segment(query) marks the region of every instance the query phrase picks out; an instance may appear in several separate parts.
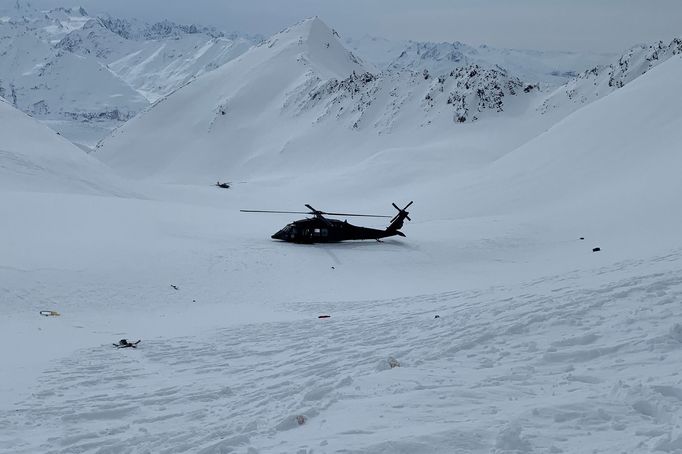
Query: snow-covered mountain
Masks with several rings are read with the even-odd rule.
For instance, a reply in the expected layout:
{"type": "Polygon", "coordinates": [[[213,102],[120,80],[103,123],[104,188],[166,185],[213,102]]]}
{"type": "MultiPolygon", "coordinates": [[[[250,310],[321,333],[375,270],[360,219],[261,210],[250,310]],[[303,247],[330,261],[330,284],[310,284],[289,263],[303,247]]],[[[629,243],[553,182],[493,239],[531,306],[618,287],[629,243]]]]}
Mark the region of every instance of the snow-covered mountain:
{"type": "MultiPolygon", "coordinates": [[[[211,74],[200,77],[160,101],[98,144],[98,156],[125,174],[134,177],[152,177],[167,181],[196,182],[214,180],[222,175],[235,175],[243,178],[268,175],[293,176],[327,167],[350,168],[366,160],[373,161],[377,169],[390,158],[376,150],[407,150],[425,142],[433,144],[436,154],[452,153],[460,157],[463,167],[482,160],[503,156],[582,106],[570,100],[559,100],[560,109],[548,109],[558,95],[583,79],[579,77],[556,91],[547,91],[543,84],[529,83],[498,65],[469,63],[473,50],[458,43],[458,67],[446,73],[433,73],[427,69],[389,68],[378,73],[346,49],[335,32],[316,17],[284,31],[211,74]],[[487,128],[494,130],[498,140],[483,144],[480,135],[487,128]]],[[[672,46],[653,48],[650,56],[635,59],[648,62],[661,61],[678,51],[672,46]]],[[[625,75],[612,71],[620,82],[611,82],[614,88],[632,80],[632,69],[625,75]]],[[[621,66],[632,68],[631,57],[621,57],[621,66]]],[[[503,55],[491,49],[489,57],[503,55]]],[[[373,178],[369,172],[362,178],[373,178]]]]}
{"type": "Polygon", "coordinates": [[[92,59],[85,58],[56,48],[40,38],[36,30],[22,23],[9,21],[0,24],[0,94],[21,110],[39,118],[78,120],[103,119],[125,121],[147,106],[148,102],[144,97],[105,66],[92,59]]]}
{"type": "Polygon", "coordinates": [[[49,10],[40,10],[32,5],[30,1],[22,0],[13,0],[0,5],[0,22],[12,22],[22,24],[31,29],[42,40],[47,41],[53,44],[66,34],[83,26],[89,19],[88,13],[82,8],[70,8],[60,7],[49,10]]]}
{"type": "MultiPolygon", "coordinates": [[[[122,127],[98,145],[98,155],[106,162],[140,176],[156,172],[161,169],[204,172],[209,168],[224,167],[236,162],[246,163],[260,155],[278,153],[299,135],[299,131],[314,119],[309,111],[304,115],[281,115],[298,95],[307,96],[314,87],[330,80],[342,80],[353,74],[364,74],[366,70],[360,61],[340,44],[333,32],[320,20],[315,18],[306,20],[274,36],[262,44],[216,70],[197,79],[156,103],[153,107],[122,127]]],[[[316,110],[318,116],[322,113],[321,108],[316,110]]]]}
{"type": "Polygon", "coordinates": [[[366,36],[359,39],[345,39],[346,45],[381,69],[390,68],[398,70],[409,69],[418,72],[426,70],[435,75],[445,74],[462,67],[476,65],[489,69],[502,68],[523,80],[554,86],[563,84],[580,73],[596,65],[605,63],[611,59],[614,55],[571,52],[502,49],[484,45],[476,47],[460,42],[443,43],[409,41],[395,42],[381,38],[366,36]]]}
{"type": "Polygon", "coordinates": [[[22,15],[27,12],[22,8],[18,17],[8,17],[0,23],[0,94],[19,109],[43,121],[75,142],[90,145],[116,126],[149,105],[149,101],[135,89],[96,59],[80,56],[56,47],[61,37],[82,26],[89,20],[84,11],[58,10],[42,13],[35,12],[30,16],[22,15]]]}
{"type": "Polygon", "coordinates": [[[318,123],[331,116],[336,122],[354,128],[372,128],[382,133],[394,131],[394,125],[399,123],[425,126],[440,117],[447,117],[458,123],[477,120],[488,112],[502,112],[511,105],[510,98],[539,90],[537,86],[524,83],[501,68],[488,69],[472,64],[460,67],[445,74],[434,77],[426,70],[415,72],[409,70],[397,71],[388,70],[376,75],[368,72],[359,75],[355,73],[342,80],[334,79],[319,83],[314,87],[306,86],[298,93],[294,92],[293,100],[288,102],[285,108],[294,110],[295,114],[300,115],[314,108],[322,108],[318,123]]]}
{"type": "Polygon", "coordinates": [[[615,91],[643,74],[674,56],[682,53],[682,39],[676,38],[669,43],[660,42],[650,45],[640,45],[633,47],[609,64],[594,67],[585,71],[551,94],[540,108],[541,112],[565,108],[575,108],[592,102],[615,91]]]}
{"type": "Polygon", "coordinates": [[[476,121],[490,115],[517,114],[537,96],[537,86],[525,84],[502,69],[486,69],[473,64],[437,77],[427,71],[389,70],[375,74],[341,44],[336,33],[315,17],[286,30],[214,72],[199,78],[158,102],[149,110],[125,125],[98,145],[98,153],[105,161],[134,176],[194,174],[204,179],[218,171],[224,172],[262,170],[260,165],[280,171],[285,167],[308,168],[340,161],[349,164],[374,154],[371,139],[398,131],[395,141],[418,140],[414,129],[431,127],[426,134],[441,137],[453,137],[453,124],[476,121]],[[326,145],[326,150],[315,151],[322,137],[336,137],[335,141],[326,145]],[[333,151],[347,140],[353,141],[352,149],[333,151]]]}
{"type": "Polygon", "coordinates": [[[105,64],[116,74],[146,96],[151,103],[160,97],[171,92],[195,77],[212,70],[240,55],[258,41],[258,37],[226,36],[215,29],[181,25],[166,21],[150,24],[104,16],[91,19],[80,28],[69,33],[56,44],[57,47],[82,56],[93,56],[100,62],[105,64]]]}
{"type": "Polygon", "coordinates": [[[21,110],[42,120],[76,142],[91,146],[104,135],[148,106],[150,102],[174,90],[196,76],[214,69],[245,51],[259,38],[255,36],[227,36],[214,29],[193,25],[181,25],[166,21],[151,24],[107,16],[92,17],[82,8],[58,8],[41,12],[22,0],[4,9],[0,16],[0,93],[21,110]]]}

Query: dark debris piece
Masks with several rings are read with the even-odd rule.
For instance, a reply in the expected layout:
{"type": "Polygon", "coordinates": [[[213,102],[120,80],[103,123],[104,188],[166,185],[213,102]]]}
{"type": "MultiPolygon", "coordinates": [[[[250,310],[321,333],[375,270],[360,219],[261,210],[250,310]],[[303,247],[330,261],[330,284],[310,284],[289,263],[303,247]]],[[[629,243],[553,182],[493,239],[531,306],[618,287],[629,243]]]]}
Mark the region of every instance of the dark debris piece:
{"type": "Polygon", "coordinates": [[[142,340],[138,340],[134,342],[130,342],[125,339],[122,339],[117,343],[112,344],[117,348],[137,348],[137,343],[138,345],[141,341],[142,340]]]}

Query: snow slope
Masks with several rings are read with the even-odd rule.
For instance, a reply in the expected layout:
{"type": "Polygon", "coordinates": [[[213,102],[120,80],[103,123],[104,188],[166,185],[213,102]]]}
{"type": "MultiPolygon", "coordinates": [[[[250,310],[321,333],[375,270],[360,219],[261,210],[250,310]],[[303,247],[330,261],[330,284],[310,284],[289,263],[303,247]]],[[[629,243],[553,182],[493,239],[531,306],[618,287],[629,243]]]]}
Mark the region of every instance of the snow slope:
{"type": "Polygon", "coordinates": [[[0,191],[29,191],[53,193],[76,193],[110,195],[132,193],[119,178],[113,176],[111,171],[98,161],[85,153],[52,130],[34,120],[14,108],[4,99],[0,98],[0,133],[2,140],[0,147],[0,191]]]}
{"type": "Polygon", "coordinates": [[[602,225],[606,219],[623,224],[627,228],[628,219],[650,212],[652,216],[638,222],[639,226],[650,223],[665,230],[671,226],[677,215],[664,209],[682,189],[682,181],[675,176],[682,163],[677,145],[682,139],[682,109],[677,99],[670,93],[678,93],[682,88],[682,56],[678,55],[671,58],[602,100],[591,104],[570,115],[537,138],[495,162],[490,168],[489,181],[504,182],[504,193],[499,196],[500,204],[508,204],[513,200],[522,201],[527,208],[538,204],[551,205],[561,201],[563,210],[568,203],[575,211],[567,212],[567,218],[584,220],[594,217],[602,225]]]}
{"type": "Polygon", "coordinates": [[[208,40],[201,36],[193,36],[178,42],[170,41],[159,43],[146,43],[145,47],[108,64],[109,68],[145,95],[149,101],[153,102],[183,85],[192,79],[215,69],[240,55],[252,47],[253,43],[244,39],[233,40],[221,37],[212,38],[208,40]]]}

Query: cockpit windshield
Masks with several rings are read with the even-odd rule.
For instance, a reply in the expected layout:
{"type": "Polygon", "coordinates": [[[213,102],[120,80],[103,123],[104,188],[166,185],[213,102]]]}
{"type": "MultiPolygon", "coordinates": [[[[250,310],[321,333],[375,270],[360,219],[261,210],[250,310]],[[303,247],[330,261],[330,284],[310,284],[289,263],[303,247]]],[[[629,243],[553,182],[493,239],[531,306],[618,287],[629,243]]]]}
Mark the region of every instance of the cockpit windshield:
{"type": "Polygon", "coordinates": [[[288,224],[283,228],[272,236],[273,239],[288,240],[294,240],[297,235],[297,230],[294,224],[288,224]]]}

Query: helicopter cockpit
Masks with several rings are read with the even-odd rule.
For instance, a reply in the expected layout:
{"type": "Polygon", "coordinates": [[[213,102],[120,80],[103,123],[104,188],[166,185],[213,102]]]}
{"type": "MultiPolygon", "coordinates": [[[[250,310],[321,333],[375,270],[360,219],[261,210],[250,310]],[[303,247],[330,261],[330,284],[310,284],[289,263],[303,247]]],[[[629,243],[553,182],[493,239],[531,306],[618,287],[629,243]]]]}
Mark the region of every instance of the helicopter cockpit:
{"type": "Polygon", "coordinates": [[[271,236],[271,238],[276,239],[292,241],[296,239],[298,235],[298,230],[295,225],[292,223],[287,225],[283,228],[271,236]]]}
{"type": "Polygon", "coordinates": [[[329,232],[328,228],[322,227],[317,227],[313,225],[306,224],[302,225],[293,223],[287,225],[270,237],[276,239],[295,242],[301,242],[305,243],[310,242],[326,241],[327,237],[329,236],[329,232]]]}

